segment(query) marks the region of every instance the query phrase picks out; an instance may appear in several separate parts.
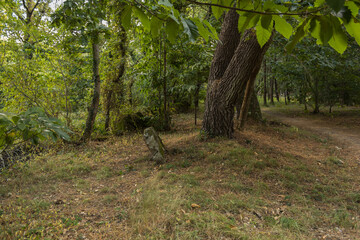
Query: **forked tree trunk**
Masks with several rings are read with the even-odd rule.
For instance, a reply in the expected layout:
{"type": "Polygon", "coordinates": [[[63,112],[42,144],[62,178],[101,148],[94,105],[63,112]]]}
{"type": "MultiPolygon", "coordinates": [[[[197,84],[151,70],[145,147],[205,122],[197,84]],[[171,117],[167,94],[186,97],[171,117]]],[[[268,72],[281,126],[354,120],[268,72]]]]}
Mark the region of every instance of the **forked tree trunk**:
{"type": "Polygon", "coordinates": [[[86,123],[85,130],[81,139],[83,141],[88,141],[90,138],[98,110],[100,98],[100,74],[99,70],[100,58],[100,47],[98,41],[94,41],[92,45],[93,63],[93,70],[94,90],[93,97],[91,105],[89,108],[88,115],[86,123]]]}
{"type": "MultiPolygon", "coordinates": [[[[202,129],[209,137],[217,136],[223,136],[232,137],[234,129],[233,127],[234,109],[238,97],[253,74],[257,74],[265,53],[270,45],[270,40],[262,49],[259,45],[254,30],[250,29],[251,30],[246,30],[223,76],[219,79],[214,80],[211,84],[208,85],[208,90],[205,108],[204,119],[202,129]]],[[[214,72],[214,68],[211,68],[210,72],[214,72]]]]}

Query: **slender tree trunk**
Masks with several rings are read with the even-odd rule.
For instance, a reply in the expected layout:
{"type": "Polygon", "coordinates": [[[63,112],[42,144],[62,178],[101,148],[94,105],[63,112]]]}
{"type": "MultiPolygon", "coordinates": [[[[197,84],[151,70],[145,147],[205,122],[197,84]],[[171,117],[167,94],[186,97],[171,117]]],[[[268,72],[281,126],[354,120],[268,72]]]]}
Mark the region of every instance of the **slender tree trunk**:
{"type": "MultiPolygon", "coordinates": [[[[262,49],[259,45],[254,30],[250,29],[245,32],[222,78],[214,80],[210,86],[207,97],[203,125],[202,130],[209,136],[223,136],[232,137],[234,129],[233,130],[234,108],[241,91],[243,91],[247,83],[252,76],[258,72],[265,53],[270,45],[270,40],[262,49]]],[[[213,69],[210,70],[212,73],[213,69]]]]}
{"type": "MultiPolygon", "coordinates": [[[[271,76],[270,83],[270,95],[269,93],[270,99],[270,104],[274,105],[274,78],[275,77],[271,76]]],[[[270,67],[270,71],[272,72],[272,70],[270,67]]]]}
{"type": "Polygon", "coordinates": [[[278,84],[276,78],[274,80],[275,89],[275,93],[277,101],[278,103],[280,100],[279,92],[278,88],[278,84]]]}
{"type": "Polygon", "coordinates": [[[316,114],[320,112],[319,105],[319,95],[318,82],[319,82],[317,78],[315,78],[314,93],[314,100],[315,104],[314,102],[315,105],[313,113],[316,114]]]}
{"type": "Polygon", "coordinates": [[[197,124],[197,115],[199,103],[199,96],[201,85],[201,83],[199,82],[197,82],[194,95],[194,105],[195,111],[194,115],[195,127],[197,124]]]}
{"type": "Polygon", "coordinates": [[[266,59],[264,59],[263,64],[263,74],[264,72],[263,81],[264,84],[263,89],[263,96],[264,106],[267,106],[267,72],[266,59]]]}
{"type": "Polygon", "coordinates": [[[164,101],[163,105],[164,115],[164,130],[170,130],[170,122],[168,110],[167,105],[168,107],[167,90],[167,56],[166,43],[166,39],[164,36],[164,48],[163,61],[164,67],[163,72],[164,70],[163,79],[163,89],[164,101]]]}
{"type": "Polygon", "coordinates": [[[90,139],[93,128],[98,110],[100,98],[100,74],[99,70],[100,58],[100,47],[98,41],[94,41],[92,44],[93,64],[93,70],[94,90],[93,97],[91,105],[89,108],[88,115],[86,123],[85,130],[82,137],[82,141],[87,141],[90,139]]]}
{"type": "Polygon", "coordinates": [[[289,104],[291,100],[290,95],[290,91],[288,89],[286,90],[287,94],[286,93],[288,102],[289,104]]]}

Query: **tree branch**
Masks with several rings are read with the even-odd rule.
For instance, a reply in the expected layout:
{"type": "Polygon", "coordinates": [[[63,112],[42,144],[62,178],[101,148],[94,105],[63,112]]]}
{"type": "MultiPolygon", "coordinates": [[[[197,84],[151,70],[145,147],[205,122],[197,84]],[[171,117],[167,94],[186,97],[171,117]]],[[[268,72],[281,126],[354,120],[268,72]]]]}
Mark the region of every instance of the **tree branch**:
{"type": "Polygon", "coordinates": [[[198,5],[209,6],[213,6],[227,9],[234,10],[238,11],[243,12],[253,13],[263,15],[279,15],[298,16],[306,16],[311,15],[320,11],[324,9],[325,8],[320,8],[316,10],[312,11],[310,11],[295,13],[283,12],[285,13],[268,12],[264,12],[252,10],[243,9],[235,7],[221,5],[219,4],[208,3],[204,3],[192,0],[186,0],[189,2],[198,5]]]}

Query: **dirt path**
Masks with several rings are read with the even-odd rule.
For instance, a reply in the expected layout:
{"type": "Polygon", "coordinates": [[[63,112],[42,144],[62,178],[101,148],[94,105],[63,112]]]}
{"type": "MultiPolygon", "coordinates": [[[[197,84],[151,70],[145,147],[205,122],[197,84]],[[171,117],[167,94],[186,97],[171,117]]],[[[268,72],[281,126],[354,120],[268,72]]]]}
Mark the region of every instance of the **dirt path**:
{"type": "Polygon", "coordinates": [[[359,126],[352,126],[348,124],[331,119],[329,120],[322,118],[313,118],[294,116],[279,112],[274,109],[262,109],[263,113],[265,117],[270,119],[279,121],[299,128],[316,132],[318,134],[328,136],[336,141],[348,150],[351,157],[352,158],[360,162],[360,131],[359,126]]]}

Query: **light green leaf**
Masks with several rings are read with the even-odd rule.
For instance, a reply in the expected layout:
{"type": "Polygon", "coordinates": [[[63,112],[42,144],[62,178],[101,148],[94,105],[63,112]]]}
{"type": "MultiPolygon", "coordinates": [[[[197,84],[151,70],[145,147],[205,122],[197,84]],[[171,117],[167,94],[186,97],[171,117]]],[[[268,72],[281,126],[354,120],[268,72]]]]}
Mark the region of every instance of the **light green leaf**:
{"type": "Polygon", "coordinates": [[[237,3],[237,7],[241,9],[251,9],[253,8],[251,0],[238,0],[237,3]]]}
{"type": "Polygon", "coordinates": [[[144,28],[146,31],[150,31],[150,21],[144,12],[140,9],[136,7],[133,8],[133,9],[135,17],[137,17],[140,21],[144,27],[144,28]]]}
{"type": "MultiPolygon", "coordinates": [[[[263,24],[257,24],[256,29],[256,35],[259,45],[262,47],[267,43],[271,36],[272,32],[272,26],[271,29],[265,28],[264,29],[263,24]]],[[[270,27],[270,24],[269,25],[270,27]]]]}
{"type": "Polygon", "coordinates": [[[345,27],[347,31],[350,35],[351,36],[355,38],[355,39],[359,46],[360,44],[360,24],[359,22],[355,22],[353,18],[346,24],[345,23],[345,27]]]}
{"type": "Polygon", "coordinates": [[[318,45],[323,44],[323,43],[320,36],[321,32],[320,21],[315,18],[313,18],[310,23],[310,29],[309,29],[311,36],[315,38],[316,40],[317,38],[317,43],[318,45]]]}
{"type": "Polygon", "coordinates": [[[345,6],[347,6],[351,12],[353,17],[357,17],[357,16],[359,13],[359,8],[354,2],[348,1],[345,4],[345,6]]]}
{"type": "MultiPolygon", "coordinates": [[[[215,6],[212,6],[212,10],[214,17],[218,20],[220,19],[223,14],[225,10],[226,9],[215,6]]],[[[224,5],[222,0],[212,0],[212,4],[224,5]]]]}
{"type": "Polygon", "coordinates": [[[314,4],[315,7],[319,7],[325,3],[325,0],[316,0],[314,4]]]}
{"type": "Polygon", "coordinates": [[[241,33],[245,31],[249,25],[251,21],[251,20],[257,15],[252,13],[250,14],[245,14],[239,17],[238,24],[239,32],[241,32],[241,33]]]}
{"type": "Polygon", "coordinates": [[[293,30],[293,27],[283,18],[277,15],[274,15],[273,18],[275,22],[275,27],[276,31],[280,33],[282,35],[287,39],[289,39],[292,34],[293,30]]]}
{"type": "Polygon", "coordinates": [[[209,30],[205,28],[202,22],[200,22],[200,20],[196,18],[194,18],[190,19],[196,24],[199,34],[206,40],[204,41],[208,41],[209,40],[210,34],[209,30]]]}
{"type": "Polygon", "coordinates": [[[331,19],[333,26],[333,33],[332,37],[329,41],[329,45],[341,54],[346,50],[347,46],[347,38],[341,27],[340,21],[339,21],[337,17],[331,17],[331,19]]]}
{"type": "Polygon", "coordinates": [[[218,40],[219,40],[219,39],[216,29],[206,20],[203,21],[203,22],[209,29],[213,38],[213,39],[218,40]]]}

